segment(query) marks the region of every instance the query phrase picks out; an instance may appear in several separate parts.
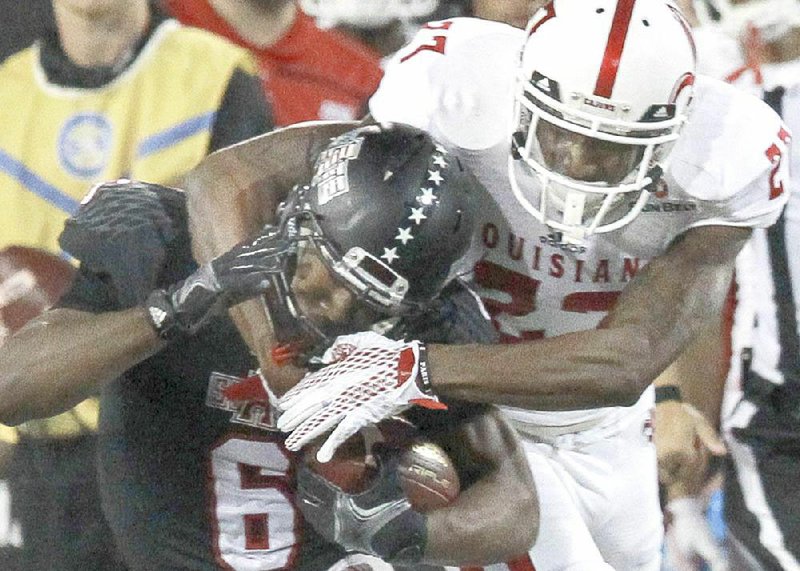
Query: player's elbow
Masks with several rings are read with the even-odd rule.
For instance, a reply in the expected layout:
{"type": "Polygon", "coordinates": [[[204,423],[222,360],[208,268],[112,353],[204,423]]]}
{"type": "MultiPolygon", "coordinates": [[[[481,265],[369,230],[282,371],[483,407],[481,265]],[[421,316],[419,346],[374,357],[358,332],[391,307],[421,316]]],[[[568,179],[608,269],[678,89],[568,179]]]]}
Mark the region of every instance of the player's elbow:
{"type": "Polygon", "coordinates": [[[650,385],[651,380],[644,370],[638,367],[632,366],[621,371],[613,380],[613,384],[612,388],[608,390],[604,396],[604,406],[621,406],[626,407],[634,405],[640,398],[645,390],[650,385]]]}
{"type": "Polygon", "coordinates": [[[509,498],[513,497],[513,501],[506,501],[503,510],[503,517],[498,518],[491,533],[485,535],[480,541],[482,561],[474,562],[481,565],[488,565],[513,560],[527,553],[534,543],[538,534],[539,524],[539,514],[538,503],[535,492],[531,489],[525,490],[515,490],[509,498]]]}

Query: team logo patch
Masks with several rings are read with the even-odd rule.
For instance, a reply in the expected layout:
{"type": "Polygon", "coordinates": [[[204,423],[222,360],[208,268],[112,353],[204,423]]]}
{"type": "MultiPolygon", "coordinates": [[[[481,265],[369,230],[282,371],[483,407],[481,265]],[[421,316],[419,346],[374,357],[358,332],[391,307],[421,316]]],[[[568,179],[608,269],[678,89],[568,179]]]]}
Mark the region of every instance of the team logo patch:
{"type": "Polygon", "coordinates": [[[113,130],[109,121],[102,115],[95,113],[79,113],[69,118],[62,128],[58,138],[58,154],[60,163],[65,170],[74,176],[82,178],[89,178],[96,177],[104,171],[110,159],[113,139],[113,130]]]}
{"type": "Polygon", "coordinates": [[[276,431],[275,423],[276,419],[272,406],[266,401],[233,402],[224,396],[225,389],[230,386],[241,382],[243,378],[216,372],[212,372],[210,376],[206,399],[206,406],[232,413],[230,422],[272,432],[276,431]]]}
{"type": "Polygon", "coordinates": [[[359,155],[364,138],[357,139],[343,140],[342,144],[327,149],[319,155],[316,165],[316,171],[311,183],[318,188],[318,200],[320,205],[324,205],[332,199],[350,191],[347,173],[349,161],[356,159],[359,155]]]}

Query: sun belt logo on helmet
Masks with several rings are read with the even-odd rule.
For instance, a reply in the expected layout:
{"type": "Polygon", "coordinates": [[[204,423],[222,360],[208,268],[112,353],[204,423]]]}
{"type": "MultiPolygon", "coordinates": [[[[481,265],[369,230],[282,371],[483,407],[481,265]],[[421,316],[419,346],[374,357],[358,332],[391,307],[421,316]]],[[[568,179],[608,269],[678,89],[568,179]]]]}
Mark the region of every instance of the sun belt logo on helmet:
{"type": "Polygon", "coordinates": [[[363,141],[362,136],[349,140],[345,139],[338,145],[327,149],[319,155],[316,165],[316,170],[311,183],[318,188],[319,204],[325,204],[332,199],[349,191],[349,185],[347,173],[349,161],[358,158],[363,141]]]}

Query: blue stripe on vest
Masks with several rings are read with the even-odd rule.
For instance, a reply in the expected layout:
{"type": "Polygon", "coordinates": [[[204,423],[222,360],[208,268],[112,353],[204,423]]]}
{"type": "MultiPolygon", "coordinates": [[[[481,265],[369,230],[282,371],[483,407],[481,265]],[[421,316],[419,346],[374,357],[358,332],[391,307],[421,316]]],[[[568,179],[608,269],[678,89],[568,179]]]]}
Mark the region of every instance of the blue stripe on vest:
{"type": "Polygon", "coordinates": [[[56,207],[70,215],[75,214],[80,206],[79,201],[64,193],[54,186],[42,179],[18,160],[14,159],[4,152],[0,150],[0,171],[4,172],[41,198],[47,201],[56,207]]]}
{"type": "Polygon", "coordinates": [[[137,156],[142,158],[158,152],[194,135],[205,130],[210,130],[213,124],[216,112],[212,111],[185,121],[162,132],[151,136],[141,142],[138,147],[137,156]]]}

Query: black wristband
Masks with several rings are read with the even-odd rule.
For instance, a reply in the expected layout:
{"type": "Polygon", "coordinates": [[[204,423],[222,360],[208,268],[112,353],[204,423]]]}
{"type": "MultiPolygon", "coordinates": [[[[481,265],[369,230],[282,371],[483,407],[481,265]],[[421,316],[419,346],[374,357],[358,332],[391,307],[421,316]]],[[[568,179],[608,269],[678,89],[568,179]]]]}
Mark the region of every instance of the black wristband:
{"type": "Polygon", "coordinates": [[[682,396],[680,388],[674,385],[655,386],[655,402],[656,404],[667,401],[673,401],[682,402],[682,396]]]}
{"type": "Polygon", "coordinates": [[[418,373],[416,382],[421,391],[434,397],[435,394],[431,385],[428,365],[427,360],[427,348],[425,344],[419,341],[418,352],[418,373]]]}
{"type": "Polygon", "coordinates": [[[167,292],[162,289],[152,291],[145,300],[145,307],[150,324],[161,339],[167,340],[171,340],[179,336],[182,332],[177,321],[174,308],[167,292]]]}

